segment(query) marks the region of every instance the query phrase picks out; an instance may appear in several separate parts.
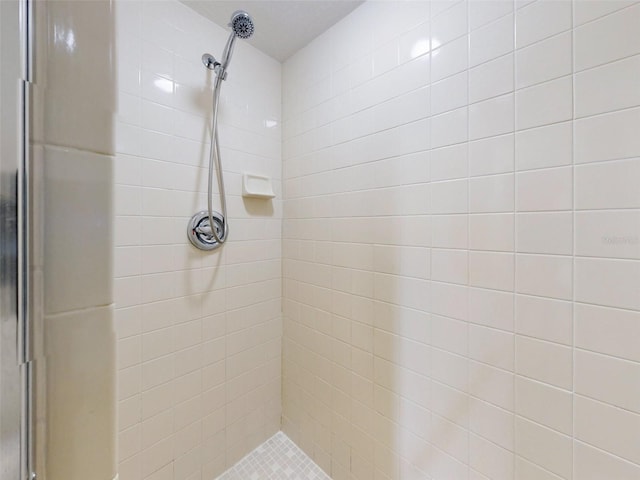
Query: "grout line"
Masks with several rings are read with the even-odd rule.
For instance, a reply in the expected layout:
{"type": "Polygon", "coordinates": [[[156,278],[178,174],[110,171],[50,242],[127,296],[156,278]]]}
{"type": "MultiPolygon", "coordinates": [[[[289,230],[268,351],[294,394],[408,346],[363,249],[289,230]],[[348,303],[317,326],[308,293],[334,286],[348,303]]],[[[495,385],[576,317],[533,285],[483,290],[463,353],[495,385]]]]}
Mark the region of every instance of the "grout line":
{"type": "Polygon", "coordinates": [[[517,195],[518,179],[516,162],[517,154],[517,107],[518,101],[517,90],[517,61],[518,55],[516,54],[517,32],[517,0],[513,0],[513,69],[512,73],[513,89],[513,148],[512,152],[513,156],[512,161],[513,183],[513,257],[513,287],[511,307],[512,309],[512,332],[513,360],[513,439],[512,474],[517,477],[517,459],[518,457],[516,449],[517,439],[517,391],[516,387],[517,383],[517,330],[516,326],[517,278],[517,257],[518,253],[517,242],[517,225],[518,221],[517,208],[517,195]]]}
{"type": "Polygon", "coordinates": [[[572,381],[571,390],[571,468],[572,478],[575,478],[576,472],[576,457],[575,453],[576,447],[576,374],[576,263],[576,187],[576,119],[576,56],[575,45],[576,41],[575,0],[571,2],[571,61],[572,89],[572,116],[571,163],[572,169],[571,173],[572,203],[572,271],[571,328],[572,368],[571,377],[572,381]]]}

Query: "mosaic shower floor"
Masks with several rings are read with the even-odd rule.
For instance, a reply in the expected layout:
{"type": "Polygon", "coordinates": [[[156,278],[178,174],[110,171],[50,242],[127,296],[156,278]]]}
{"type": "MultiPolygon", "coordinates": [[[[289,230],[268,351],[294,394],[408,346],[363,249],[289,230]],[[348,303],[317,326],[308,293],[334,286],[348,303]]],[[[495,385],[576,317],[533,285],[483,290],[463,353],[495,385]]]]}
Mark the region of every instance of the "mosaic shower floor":
{"type": "Polygon", "coordinates": [[[278,432],[242,459],[218,478],[216,480],[332,480],[320,468],[282,432],[278,432]]]}

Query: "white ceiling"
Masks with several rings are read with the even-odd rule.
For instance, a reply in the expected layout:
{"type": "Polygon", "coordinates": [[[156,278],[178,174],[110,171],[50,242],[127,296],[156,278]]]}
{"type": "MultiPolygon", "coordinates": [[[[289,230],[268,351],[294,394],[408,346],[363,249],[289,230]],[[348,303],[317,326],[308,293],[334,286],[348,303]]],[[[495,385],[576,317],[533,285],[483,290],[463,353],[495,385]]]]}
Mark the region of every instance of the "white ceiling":
{"type": "Polygon", "coordinates": [[[245,10],[252,16],[256,29],[254,35],[248,40],[252,45],[279,61],[284,61],[316,37],[356,8],[364,0],[293,0],[289,1],[269,0],[180,0],[185,4],[212,21],[228,29],[227,25],[232,13],[237,10],[245,10]]]}

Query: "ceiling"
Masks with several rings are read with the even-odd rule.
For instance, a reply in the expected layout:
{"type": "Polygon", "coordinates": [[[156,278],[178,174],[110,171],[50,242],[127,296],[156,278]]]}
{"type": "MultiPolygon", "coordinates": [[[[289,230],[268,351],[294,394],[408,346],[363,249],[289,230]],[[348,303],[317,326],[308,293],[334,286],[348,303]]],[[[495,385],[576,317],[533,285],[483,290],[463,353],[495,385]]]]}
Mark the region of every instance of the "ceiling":
{"type": "Polygon", "coordinates": [[[180,0],[197,12],[226,29],[233,12],[237,10],[245,10],[253,17],[256,30],[249,43],[279,61],[284,61],[361,4],[364,0],[293,0],[289,1],[267,0],[180,0]]]}

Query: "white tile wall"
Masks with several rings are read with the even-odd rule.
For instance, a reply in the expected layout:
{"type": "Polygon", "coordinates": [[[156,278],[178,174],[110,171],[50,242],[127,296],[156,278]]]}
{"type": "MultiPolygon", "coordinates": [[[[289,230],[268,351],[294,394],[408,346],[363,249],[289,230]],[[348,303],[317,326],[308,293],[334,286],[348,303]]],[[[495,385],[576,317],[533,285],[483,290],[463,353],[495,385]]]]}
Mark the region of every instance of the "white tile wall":
{"type": "Polygon", "coordinates": [[[336,480],[441,479],[596,480],[640,478],[639,354],[640,326],[640,107],[638,68],[640,60],[640,3],[620,0],[455,0],[424,2],[367,2],[285,63],[283,78],[283,176],[284,180],[283,261],[284,288],[283,429],[336,480]]]}
{"type": "MultiPolygon", "coordinates": [[[[119,472],[121,480],[163,479],[213,479],[280,428],[281,274],[281,221],[282,217],[280,111],[281,65],[243,42],[238,43],[221,96],[220,135],[230,218],[230,236],[227,245],[211,254],[193,249],[186,237],[187,220],[197,211],[206,208],[206,180],[208,160],[212,76],[199,61],[204,51],[220,56],[228,33],[176,1],[116,1],[119,102],[117,132],[115,266],[115,290],[119,373],[119,472]],[[241,199],[241,175],[244,171],[272,176],[277,197],[271,202],[241,199]]],[[[220,203],[214,193],[214,206],[220,203]]]]}

